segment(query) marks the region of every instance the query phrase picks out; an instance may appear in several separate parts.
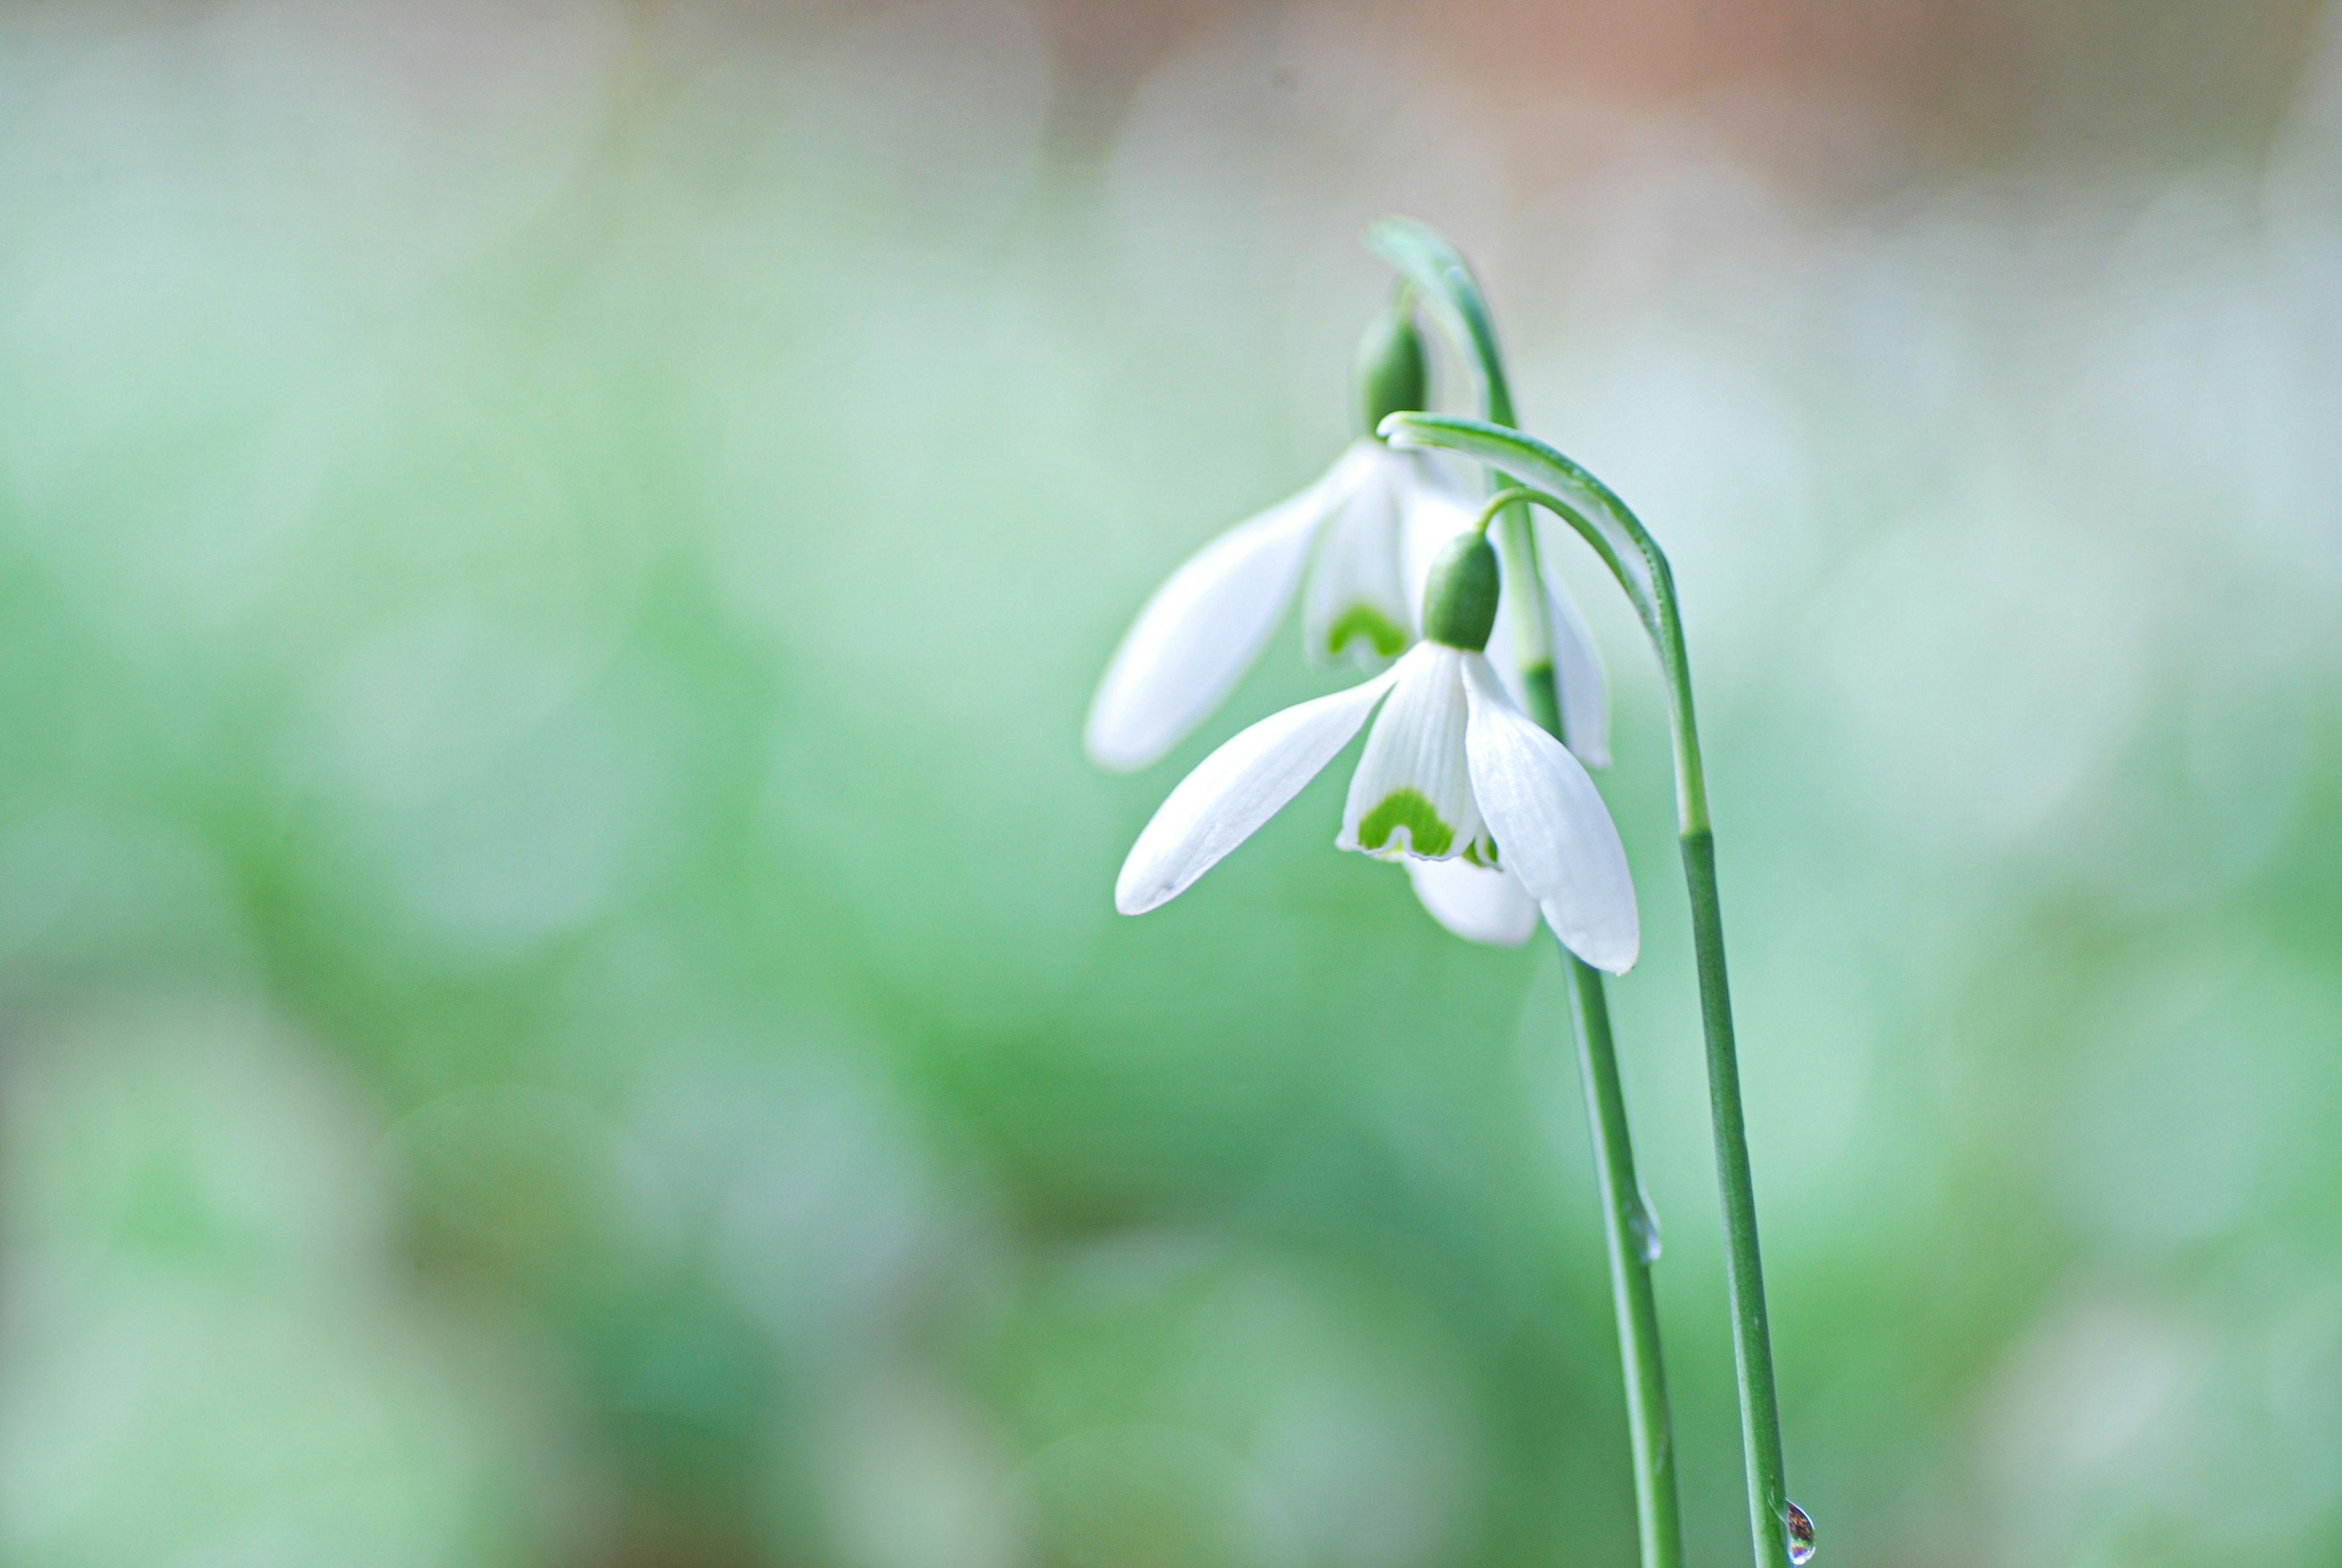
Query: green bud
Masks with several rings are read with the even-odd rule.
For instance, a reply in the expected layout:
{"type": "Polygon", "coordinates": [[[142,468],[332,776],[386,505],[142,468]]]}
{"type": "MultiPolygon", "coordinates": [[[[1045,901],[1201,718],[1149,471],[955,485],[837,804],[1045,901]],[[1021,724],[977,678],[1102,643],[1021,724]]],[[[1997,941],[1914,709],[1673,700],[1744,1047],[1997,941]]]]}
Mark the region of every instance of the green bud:
{"type": "Polygon", "coordinates": [[[1474,653],[1486,649],[1498,606],[1500,578],[1497,554],[1482,532],[1472,529],[1451,539],[1434,561],[1426,583],[1424,609],[1425,637],[1429,640],[1474,653]]]}
{"type": "Polygon", "coordinates": [[[1383,313],[1371,321],[1361,339],[1356,362],[1355,381],[1365,433],[1372,434],[1384,418],[1394,413],[1420,411],[1426,404],[1427,383],[1425,352],[1410,310],[1401,307],[1383,313]]]}

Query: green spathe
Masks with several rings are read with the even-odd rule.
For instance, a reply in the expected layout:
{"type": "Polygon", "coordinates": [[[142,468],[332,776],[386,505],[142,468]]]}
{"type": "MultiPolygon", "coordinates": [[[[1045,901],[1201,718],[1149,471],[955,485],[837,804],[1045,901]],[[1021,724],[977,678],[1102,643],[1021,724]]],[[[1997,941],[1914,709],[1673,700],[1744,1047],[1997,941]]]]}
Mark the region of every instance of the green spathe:
{"type": "Polygon", "coordinates": [[[1424,348],[1410,310],[1402,306],[1379,315],[1370,322],[1361,339],[1356,362],[1355,381],[1365,433],[1372,435],[1384,419],[1394,413],[1419,411],[1425,407],[1427,394],[1427,375],[1424,348]]]}
{"type": "Polygon", "coordinates": [[[1433,563],[1426,580],[1424,611],[1425,638],[1471,653],[1486,649],[1496,612],[1501,584],[1496,553],[1484,534],[1474,529],[1449,541],[1433,563]]]}
{"type": "Polygon", "coordinates": [[[1418,855],[1434,858],[1445,855],[1455,840],[1455,830],[1441,819],[1432,802],[1424,794],[1406,786],[1391,793],[1361,820],[1357,832],[1359,848],[1370,852],[1385,850],[1396,830],[1404,826],[1408,832],[1408,847],[1418,855]]]}

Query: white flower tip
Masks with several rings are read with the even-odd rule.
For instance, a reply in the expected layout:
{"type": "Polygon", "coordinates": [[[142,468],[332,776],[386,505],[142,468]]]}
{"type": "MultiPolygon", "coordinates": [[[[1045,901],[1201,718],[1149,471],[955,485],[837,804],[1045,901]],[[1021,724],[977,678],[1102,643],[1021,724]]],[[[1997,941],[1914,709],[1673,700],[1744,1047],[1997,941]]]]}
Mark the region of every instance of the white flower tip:
{"type": "Polygon", "coordinates": [[[1138,851],[1135,849],[1117,879],[1115,890],[1115,904],[1118,914],[1130,916],[1146,914],[1167,902],[1181,890],[1177,885],[1165,884],[1158,875],[1151,874],[1152,867],[1140,866],[1138,851]]]}
{"type": "Polygon", "coordinates": [[[1486,944],[1517,948],[1534,932],[1538,915],[1537,906],[1516,879],[1502,872],[1477,868],[1460,859],[1432,862],[1409,858],[1405,864],[1418,900],[1439,924],[1457,937],[1486,944]]]}
{"type": "Polygon", "coordinates": [[[1296,794],[1355,735],[1396,678],[1392,671],[1355,687],[1283,710],[1241,732],[1213,753],[1172,791],[1136,841],[1117,877],[1115,904],[1125,915],[1146,913],[1182,893],[1246,840],[1296,794]]]}
{"type": "Polygon", "coordinates": [[[1127,774],[1145,770],[1168,753],[1171,745],[1137,732],[1104,704],[1094,705],[1084,728],[1084,750],[1093,764],[1108,773],[1127,774]]]}
{"type": "Polygon", "coordinates": [[[1557,901],[1546,901],[1542,906],[1546,920],[1562,944],[1589,965],[1615,975],[1622,975],[1631,969],[1639,958],[1639,922],[1631,910],[1624,922],[1607,922],[1593,925],[1582,925],[1572,923],[1557,901]]]}

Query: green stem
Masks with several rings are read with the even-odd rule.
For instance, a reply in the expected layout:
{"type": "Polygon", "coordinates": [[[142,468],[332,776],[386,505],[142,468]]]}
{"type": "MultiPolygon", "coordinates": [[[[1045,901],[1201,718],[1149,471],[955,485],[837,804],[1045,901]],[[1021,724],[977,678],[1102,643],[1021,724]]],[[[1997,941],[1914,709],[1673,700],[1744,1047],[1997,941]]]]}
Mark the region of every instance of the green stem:
{"type": "Polygon", "coordinates": [[[1743,1441],[1756,1559],[1761,1564],[1787,1563],[1786,1520],[1788,1503],[1752,1177],[1740,1094],[1712,832],[1705,827],[1682,834],[1681,850],[1692,906],[1695,949],[1702,998],[1714,1139],[1727,1247],[1728,1282],[1734,1305],[1735,1352],[1740,1383],[1743,1441]]]}
{"type": "Polygon", "coordinates": [[[1563,954],[1575,1024],[1610,1268],[1614,1311],[1620,1338],[1631,1448],[1635,1458],[1638,1524],[1644,1568],[1672,1568],[1683,1559],[1673,1444],[1651,1266],[1656,1258],[1656,1224],[1640,1193],[1602,974],[1564,950],[1563,954]]]}
{"type": "MultiPolygon", "coordinates": [[[[1671,1430],[1651,1265],[1656,1259],[1656,1227],[1641,1195],[1602,974],[1561,947],[1585,1090],[1622,1357],[1643,1568],[1676,1568],[1682,1560],[1682,1538],[1671,1430]]],[[[1377,226],[1369,241],[1436,311],[1449,335],[1480,368],[1489,420],[1509,425],[1513,408],[1492,325],[1469,269],[1444,238],[1421,225],[1389,220],[1377,226]]],[[[1526,499],[1496,473],[1487,514],[1499,517],[1498,541],[1508,574],[1536,614],[1514,617],[1518,661],[1533,718],[1558,739],[1565,734],[1551,652],[1549,612],[1526,499]]]]}
{"type": "Polygon", "coordinates": [[[1619,581],[1654,641],[1668,692],[1676,776],[1679,833],[1691,911],[1706,1045],[1716,1156],[1723,1208],[1755,1561],[1763,1568],[1787,1568],[1786,1478],[1751,1170],[1740,1092],[1711,824],[1678,601],[1666,556],[1622,500],[1587,472],[1545,444],[1494,424],[1433,414],[1398,414],[1385,422],[1385,434],[1395,444],[1436,446],[1459,452],[1545,487],[1525,490],[1523,501],[1546,507],[1585,538],[1619,581]]]}

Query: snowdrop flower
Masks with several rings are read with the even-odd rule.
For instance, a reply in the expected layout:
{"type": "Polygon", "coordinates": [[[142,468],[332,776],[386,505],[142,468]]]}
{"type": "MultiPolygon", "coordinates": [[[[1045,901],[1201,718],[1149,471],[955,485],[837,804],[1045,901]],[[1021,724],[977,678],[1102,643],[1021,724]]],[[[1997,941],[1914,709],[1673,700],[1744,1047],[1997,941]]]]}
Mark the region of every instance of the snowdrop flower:
{"type": "Polygon", "coordinates": [[[1449,541],[1429,571],[1422,618],[1425,640],[1385,673],[1351,688],[1282,711],[1240,733],[1205,760],[1168,797],[1134,844],[1116,885],[1117,909],[1141,914],[1176,897],[1273,816],[1336,755],[1379,709],[1349,791],[1337,846],[1386,857],[1503,872],[1542,913],[1561,940],[1589,964],[1617,974],[1630,968],[1639,952],[1639,918],[1622,844],[1585,766],[1517,707],[1485,653],[1498,608],[1500,574],[1494,549],[1476,527],[1449,541]]]}
{"type": "MultiPolygon", "coordinates": [[[[1538,903],[1507,869],[1476,864],[1466,858],[1430,860],[1409,856],[1404,862],[1418,900],[1440,924],[1457,936],[1486,944],[1517,946],[1527,939],[1538,920],[1538,903]]],[[[1560,541],[1539,531],[1539,563],[1547,600],[1546,624],[1554,638],[1553,658],[1566,742],[1573,755],[1588,769],[1609,765],[1607,679],[1590,630],[1553,568],[1560,541]]],[[[1506,655],[1514,645],[1507,621],[1518,608],[1508,595],[1500,604],[1490,642],[1492,659],[1516,704],[1522,703],[1522,685],[1512,661],[1506,655]]]]}
{"type": "Polygon", "coordinates": [[[1415,639],[1423,570],[1439,545],[1473,523],[1474,504],[1432,455],[1393,448],[1371,434],[1385,414],[1424,406],[1426,373],[1422,344],[1404,307],[1377,319],[1360,345],[1357,379],[1366,431],[1313,485],[1216,537],[1174,573],[1146,604],[1112,657],[1088,713],[1085,745],[1096,764],[1117,772],[1152,765],[1220,704],[1257,656],[1297,594],[1302,600],[1306,647],[1313,658],[1328,661],[1348,654],[1370,664],[1396,656],[1415,639]]]}

